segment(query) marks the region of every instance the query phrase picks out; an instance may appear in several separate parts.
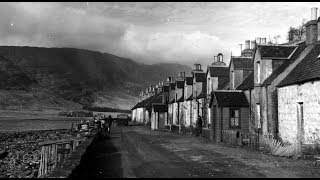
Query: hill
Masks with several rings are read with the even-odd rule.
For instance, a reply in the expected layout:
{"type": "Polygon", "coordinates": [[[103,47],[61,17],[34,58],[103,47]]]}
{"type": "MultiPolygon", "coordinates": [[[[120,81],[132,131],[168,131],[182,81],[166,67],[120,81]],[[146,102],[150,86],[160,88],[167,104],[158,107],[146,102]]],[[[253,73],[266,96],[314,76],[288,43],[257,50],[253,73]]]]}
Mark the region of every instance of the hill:
{"type": "Polygon", "coordinates": [[[186,71],[187,74],[191,72],[191,68],[185,65],[173,64],[159,64],[149,65],[138,63],[132,60],[105,53],[81,49],[69,48],[53,48],[31,47],[7,46],[0,46],[0,108],[5,109],[15,106],[22,106],[27,108],[34,107],[75,107],[84,106],[103,107],[125,109],[130,109],[137,102],[139,92],[149,86],[160,81],[165,81],[168,76],[176,77],[179,71],[186,71]]]}

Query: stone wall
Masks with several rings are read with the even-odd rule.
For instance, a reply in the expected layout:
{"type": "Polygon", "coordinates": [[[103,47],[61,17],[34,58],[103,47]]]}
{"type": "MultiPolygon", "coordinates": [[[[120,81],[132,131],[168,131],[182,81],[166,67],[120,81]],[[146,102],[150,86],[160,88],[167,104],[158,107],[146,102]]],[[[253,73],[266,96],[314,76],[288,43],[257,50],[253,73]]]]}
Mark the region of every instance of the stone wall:
{"type": "Polygon", "coordinates": [[[303,137],[303,144],[320,144],[320,90],[320,81],[313,82],[315,83],[308,82],[301,85],[294,85],[290,86],[282,87],[278,89],[278,107],[279,135],[281,140],[285,142],[294,143],[297,139],[297,117],[298,101],[303,103],[303,137]]]}

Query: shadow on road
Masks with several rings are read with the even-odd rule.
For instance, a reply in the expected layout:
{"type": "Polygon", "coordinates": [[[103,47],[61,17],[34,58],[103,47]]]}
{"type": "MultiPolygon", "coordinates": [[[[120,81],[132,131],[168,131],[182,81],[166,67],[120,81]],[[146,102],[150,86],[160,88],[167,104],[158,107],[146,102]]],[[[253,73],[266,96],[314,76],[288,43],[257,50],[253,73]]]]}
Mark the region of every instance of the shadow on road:
{"type": "Polygon", "coordinates": [[[120,138],[116,136],[119,133],[112,133],[111,136],[102,137],[101,135],[97,134],[95,138],[91,144],[87,148],[86,153],[82,157],[79,165],[74,169],[69,178],[87,178],[85,177],[101,178],[112,177],[119,178],[123,176],[123,170],[121,164],[121,154],[114,144],[110,141],[115,138],[120,138]]]}

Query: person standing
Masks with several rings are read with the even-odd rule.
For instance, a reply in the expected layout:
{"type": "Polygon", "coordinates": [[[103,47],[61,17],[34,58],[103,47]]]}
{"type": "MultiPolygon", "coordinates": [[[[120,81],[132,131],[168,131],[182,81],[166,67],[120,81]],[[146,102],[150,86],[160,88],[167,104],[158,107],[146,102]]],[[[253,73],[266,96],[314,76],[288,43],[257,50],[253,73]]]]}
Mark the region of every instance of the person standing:
{"type": "Polygon", "coordinates": [[[202,120],[201,116],[198,116],[197,125],[197,136],[200,134],[202,134],[202,120]]]}
{"type": "Polygon", "coordinates": [[[111,115],[109,115],[106,123],[107,123],[108,132],[110,135],[110,128],[112,124],[112,119],[111,115]]]}

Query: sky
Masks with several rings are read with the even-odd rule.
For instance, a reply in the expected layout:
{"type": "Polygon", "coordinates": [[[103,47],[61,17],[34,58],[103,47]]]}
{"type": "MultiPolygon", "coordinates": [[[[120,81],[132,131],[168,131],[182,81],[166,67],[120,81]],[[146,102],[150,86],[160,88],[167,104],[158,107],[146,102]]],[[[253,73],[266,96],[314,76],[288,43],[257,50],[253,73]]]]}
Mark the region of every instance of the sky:
{"type": "Polygon", "coordinates": [[[194,63],[200,63],[204,66],[211,64],[213,60],[213,56],[222,53],[227,64],[229,63],[231,52],[234,57],[240,55],[240,44],[244,44],[245,40],[253,40],[257,37],[271,38],[280,34],[279,43],[284,43],[290,26],[297,27],[304,21],[310,20],[312,7],[320,7],[320,3],[316,2],[0,2],[0,45],[5,46],[69,47],[85,49],[109,53],[147,64],[162,63],[180,63],[192,67],[194,63]]]}

